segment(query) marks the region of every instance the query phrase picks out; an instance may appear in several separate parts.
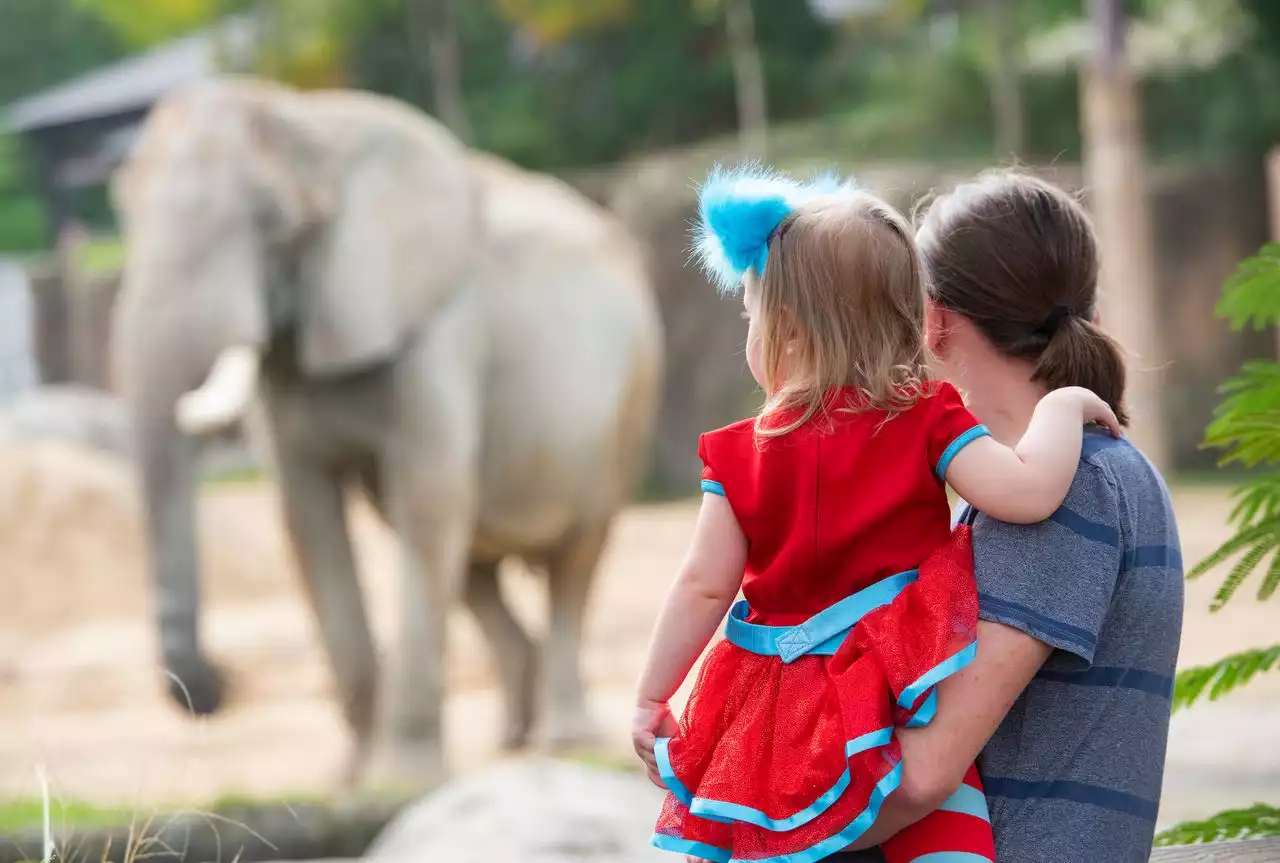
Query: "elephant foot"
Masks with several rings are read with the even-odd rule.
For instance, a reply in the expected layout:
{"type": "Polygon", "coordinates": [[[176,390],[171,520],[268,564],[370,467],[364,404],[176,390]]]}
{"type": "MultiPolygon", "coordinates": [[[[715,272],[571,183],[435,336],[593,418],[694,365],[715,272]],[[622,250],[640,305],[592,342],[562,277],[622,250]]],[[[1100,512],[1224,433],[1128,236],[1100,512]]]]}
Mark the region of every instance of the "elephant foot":
{"type": "Polygon", "coordinates": [[[578,750],[597,748],[603,740],[603,734],[599,726],[583,707],[575,710],[565,711],[550,711],[540,735],[540,742],[543,748],[554,754],[564,754],[578,750]]]}
{"type": "Polygon", "coordinates": [[[448,777],[443,752],[438,744],[403,741],[376,747],[361,769],[358,768],[356,787],[361,794],[392,794],[417,797],[433,791],[445,783],[448,777]]]}
{"type": "Polygon", "coordinates": [[[171,699],[190,714],[197,716],[209,716],[219,711],[224,701],[225,688],[224,675],[213,665],[199,655],[167,659],[165,672],[168,692],[171,699]]]}

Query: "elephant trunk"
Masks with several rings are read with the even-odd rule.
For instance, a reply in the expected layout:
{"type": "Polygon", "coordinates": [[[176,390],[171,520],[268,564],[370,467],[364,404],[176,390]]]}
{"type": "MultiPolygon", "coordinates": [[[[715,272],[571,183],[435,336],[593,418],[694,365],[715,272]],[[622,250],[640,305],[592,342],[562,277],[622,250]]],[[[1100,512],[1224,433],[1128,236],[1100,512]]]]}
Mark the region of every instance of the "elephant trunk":
{"type": "Polygon", "coordinates": [[[116,327],[115,342],[117,367],[125,397],[131,411],[139,461],[147,543],[153,582],[156,619],[169,692],[174,701],[199,716],[215,713],[222,704],[222,676],[206,658],[200,643],[200,576],[196,510],[200,443],[180,431],[175,414],[180,398],[201,380],[214,350],[198,350],[174,330],[163,330],[148,324],[149,338],[135,338],[116,327]]]}

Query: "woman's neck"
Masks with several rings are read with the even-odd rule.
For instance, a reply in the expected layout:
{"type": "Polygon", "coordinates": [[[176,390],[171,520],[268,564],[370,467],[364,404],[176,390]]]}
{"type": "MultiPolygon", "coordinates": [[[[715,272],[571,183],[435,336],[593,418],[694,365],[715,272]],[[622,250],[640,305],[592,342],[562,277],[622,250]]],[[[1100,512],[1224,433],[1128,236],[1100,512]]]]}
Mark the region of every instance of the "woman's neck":
{"type": "Polygon", "coordinates": [[[969,408],[976,418],[988,428],[995,439],[1009,446],[1015,445],[1025,433],[1038,402],[1045,394],[1044,387],[1030,380],[1031,366],[1024,361],[1003,358],[987,363],[973,364],[955,378],[955,385],[966,394],[969,408]]]}

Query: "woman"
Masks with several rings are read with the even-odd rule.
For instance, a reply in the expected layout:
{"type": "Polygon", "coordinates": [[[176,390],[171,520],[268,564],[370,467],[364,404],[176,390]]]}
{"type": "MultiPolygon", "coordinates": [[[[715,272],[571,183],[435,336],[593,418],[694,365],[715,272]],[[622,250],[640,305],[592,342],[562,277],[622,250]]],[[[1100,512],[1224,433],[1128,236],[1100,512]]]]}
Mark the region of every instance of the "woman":
{"type": "MultiPolygon", "coordinates": [[[[981,605],[977,657],[967,669],[940,684],[938,714],[930,726],[903,733],[904,783],[886,802],[880,819],[854,848],[872,847],[939,806],[977,810],[984,802],[956,792],[965,768],[977,755],[1001,863],[1148,861],[1159,800],[1183,607],[1182,563],[1173,507],[1161,476],[1130,442],[1090,433],[1071,492],[1061,510],[1040,525],[1018,526],[1000,523],[961,505],[959,516],[973,525],[974,561],[981,605]]],[[[1056,187],[1028,176],[1003,171],[987,173],[933,202],[916,234],[932,278],[927,328],[938,371],[969,396],[969,407],[997,439],[1016,442],[1026,427],[1034,404],[1048,389],[1069,385],[1087,386],[1106,400],[1123,420],[1124,369],[1117,345],[1097,327],[1097,248],[1090,220],[1078,203],[1056,187]]],[[[848,859],[875,859],[874,855],[847,854],[848,859]]]]}

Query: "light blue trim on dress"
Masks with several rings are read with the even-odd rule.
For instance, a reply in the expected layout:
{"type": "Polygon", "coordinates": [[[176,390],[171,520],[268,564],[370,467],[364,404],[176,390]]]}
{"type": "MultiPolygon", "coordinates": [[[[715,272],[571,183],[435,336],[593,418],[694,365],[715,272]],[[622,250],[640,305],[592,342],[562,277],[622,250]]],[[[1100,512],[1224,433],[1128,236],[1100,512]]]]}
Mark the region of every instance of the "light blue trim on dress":
{"type": "MultiPolygon", "coordinates": [[[[774,832],[785,832],[805,825],[824,812],[841,797],[852,781],[851,773],[847,765],[831,789],[823,793],[810,805],[785,818],[775,819],[769,817],[761,810],[743,805],[704,798],[683,796],[668,782],[668,788],[696,816],[726,823],[739,822],[752,824],[774,832]]],[[[892,741],[893,729],[889,727],[864,734],[846,743],[845,760],[870,749],[888,745],[892,741]]],[[[655,755],[659,764],[659,772],[665,782],[668,774],[675,778],[671,769],[667,749],[664,745],[660,756],[655,745],[655,755]]],[[[688,795],[683,785],[676,780],[676,784],[688,795]]]]}
{"type": "Polygon", "coordinates": [[[987,822],[991,821],[986,797],[983,792],[971,786],[962,784],[939,808],[940,810],[973,816],[987,822]]]}
{"type": "Polygon", "coordinates": [[[675,853],[689,855],[716,863],[729,863],[731,856],[730,852],[704,843],[687,840],[655,832],[649,843],[658,849],[675,853]]]}
{"type": "Polygon", "coordinates": [[[745,622],[750,610],[745,599],[735,603],[726,622],[725,633],[727,640],[740,648],[759,655],[778,656],[787,664],[803,655],[833,655],[854,625],[866,614],[892,602],[904,588],[917,580],[918,570],[909,570],[884,579],[832,605],[797,626],[764,626],[745,622]]]}
{"type": "Polygon", "coordinates": [[[976,655],[977,643],[975,638],[970,644],[923,675],[903,691],[898,700],[899,707],[910,708],[922,694],[942,680],[954,674],[969,664],[976,655]]]}
{"type": "MultiPolygon", "coordinates": [[[[867,807],[840,832],[799,852],[763,859],[751,858],[751,863],[813,863],[844,849],[855,841],[875,823],[884,800],[895,791],[901,782],[903,766],[900,761],[879,781],[871,793],[867,807]]],[[[740,858],[733,858],[729,850],[655,833],[650,843],[659,849],[685,853],[696,853],[685,849],[697,846],[700,850],[696,855],[719,863],[748,863],[740,858]]]]}
{"type": "Polygon", "coordinates": [[[719,482],[707,479],[701,480],[701,492],[715,494],[724,497],[726,494],[723,485],[719,482]]]}
{"type": "Polygon", "coordinates": [[[992,863],[991,859],[984,855],[965,852],[944,851],[926,854],[913,859],[910,863],[992,863]]]}
{"type": "Polygon", "coordinates": [[[916,710],[906,725],[907,728],[914,728],[923,727],[929,724],[936,715],[937,707],[937,695],[936,690],[931,691],[920,708],[916,710]]]}
{"type": "Polygon", "coordinates": [[[990,435],[989,429],[984,425],[980,424],[969,429],[957,436],[945,449],[935,467],[935,476],[940,480],[944,480],[952,461],[964,447],[976,440],[990,435]]]}

